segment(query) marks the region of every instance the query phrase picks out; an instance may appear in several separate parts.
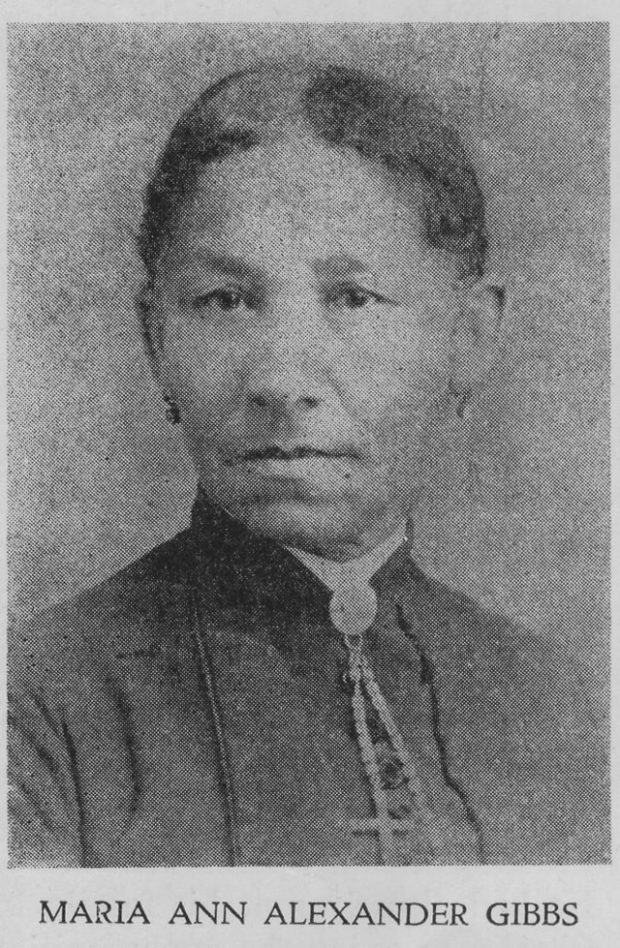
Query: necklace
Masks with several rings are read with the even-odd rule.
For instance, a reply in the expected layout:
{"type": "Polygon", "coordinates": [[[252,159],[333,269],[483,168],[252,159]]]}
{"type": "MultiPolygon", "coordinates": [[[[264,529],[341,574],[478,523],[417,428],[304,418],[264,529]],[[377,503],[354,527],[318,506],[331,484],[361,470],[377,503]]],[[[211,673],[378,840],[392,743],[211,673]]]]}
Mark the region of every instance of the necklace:
{"type": "Polygon", "coordinates": [[[340,586],[334,591],[330,604],[330,617],[334,626],[342,635],[348,654],[348,677],[352,688],[351,699],[356,735],[361,757],[370,786],[375,812],[375,819],[355,821],[352,828],[357,832],[377,832],[383,864],[396,864],[398,855],[396,835],[425,831],[433,856],[437,854],[440,842],[433,822],[431,810],[418,773],[375,677],[371,666],[363,651],[363,635],[371,626],[377,614],[377,595],[368,582],[353,585],[340,586]],[[390,813],[388,795],[381,771],[377,746],[372,739],[368,723],[367,698],[371,703],[388,738],[392,757],[402,770],[405,784],[419,818],[419,822],[408,822],[402,819],[395,819],[390,813]]]}

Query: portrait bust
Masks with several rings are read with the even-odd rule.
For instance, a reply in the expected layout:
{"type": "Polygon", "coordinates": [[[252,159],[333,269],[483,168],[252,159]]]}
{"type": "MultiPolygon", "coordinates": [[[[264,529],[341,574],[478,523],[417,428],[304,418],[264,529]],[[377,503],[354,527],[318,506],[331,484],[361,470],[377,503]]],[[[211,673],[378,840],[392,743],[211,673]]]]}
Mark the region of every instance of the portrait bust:
{"type": "Polygon", "coordinates": [[[11,847],[14,866],[389,865],[604,862],[609,856],[605,733],[571,651],[484,607],[420,570],[410,549],[433,452],[447,425],[462,423],[495,361],[505,302],[504,284],[486,270],[490,234],[479,176],[458,132],[425,93],[350,66],[269,62],[228,74],[199,95],[175,123],[146,186],[137,246],[145,270],[136,309],[150,366],[171,425],[178,426],[199,481],[190,526],[102,583],[18,626],[11,647],[11,847]]]}

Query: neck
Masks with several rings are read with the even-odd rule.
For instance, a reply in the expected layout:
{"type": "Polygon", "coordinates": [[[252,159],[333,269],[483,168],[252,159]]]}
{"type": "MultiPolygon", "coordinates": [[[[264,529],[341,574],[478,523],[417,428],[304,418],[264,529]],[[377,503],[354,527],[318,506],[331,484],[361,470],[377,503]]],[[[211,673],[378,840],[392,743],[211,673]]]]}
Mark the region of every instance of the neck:
{"type": "Polygon", "coordinates": [[[214,505],[205,489],[199,483],[195,512],[200,516],[201,512],[211,512],[210,516],[218,516],[218,512],[241,529],[245,529],[266,541],[271,541],[287,548],[291,548],[339,563],[355,560],[368,554],[382,545],[396,533],[402,531],[403,525],[407,525],[406,533],[410,536],[410,521],[403,509],[398,506],[376,519],[365,529],[357,533],[332,539],[325,535],[310,538],[301,531],[297,534],[293,533],[287,536],[279,536],[276,531],[272,532],[254,531],[251,525],[246,522],[244,517],[225,507],[214,505]]]}
{"type": "Polygon", "coordinates": [[[350,541],[319,542],[289,543],[283,544],[306,553],[339,563],[344,563],[362,558],[376,550],[386,543],[395,534],[406,534],[406,519],[404,515],[396,513],[391,517],[380,523],[376,524],[362,535],[350,541]]]}

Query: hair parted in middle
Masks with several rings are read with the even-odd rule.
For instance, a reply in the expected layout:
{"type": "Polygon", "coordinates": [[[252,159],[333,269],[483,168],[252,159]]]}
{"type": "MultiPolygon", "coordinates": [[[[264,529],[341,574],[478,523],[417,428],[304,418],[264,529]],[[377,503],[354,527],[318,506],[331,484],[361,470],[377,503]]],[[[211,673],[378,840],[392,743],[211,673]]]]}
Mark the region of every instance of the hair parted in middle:
{"type": "Polygon", "coordinates": [[[178,215],[202,166],[263,143],[277,141],[284,133],[309,134],[336,148],[349,149],[406,180],[413,180],[422,187],[424,232],[430,245],[459,255],[461,276],[477,277],[483,274],[488,243],[483,196],[474,170],[456,131],[445,123],[440,110],[420,91],[409,91],[377,77],[343,66],[291,66],[268,63],[230,74],[204,91],[176,122],[146,189],[138,246],[151,286],[162,253],[173,238],[178,215]]]}

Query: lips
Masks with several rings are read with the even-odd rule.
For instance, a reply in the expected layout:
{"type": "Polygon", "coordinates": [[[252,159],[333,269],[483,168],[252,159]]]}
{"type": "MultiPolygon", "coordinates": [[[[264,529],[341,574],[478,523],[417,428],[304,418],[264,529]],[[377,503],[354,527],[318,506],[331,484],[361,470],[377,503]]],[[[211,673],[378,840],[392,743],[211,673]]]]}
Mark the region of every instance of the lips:
{"type": "Polygon", "coordinates": [[[274,460],[279,461],[291,461],[310,458],[358,458],[358,454],[349,449],[329,448],[319,448],[309,445],[300,445],[287,449],[277,445],[269,445],[248,451],[236,457],[237,461],[245,462],[274,460]]]}
{"type": "Polygon", "coordinates": [[[277,502],[288,501],[308,501],[315,502],[322,499],[340,497],[348,494],[357,482],[361,468],[367,463],[357,449],[349,445],[277,444],[272,443],[237,452],[224,462],[234,477],[241,479],[241,483],[257,497],[277,502]]]}

